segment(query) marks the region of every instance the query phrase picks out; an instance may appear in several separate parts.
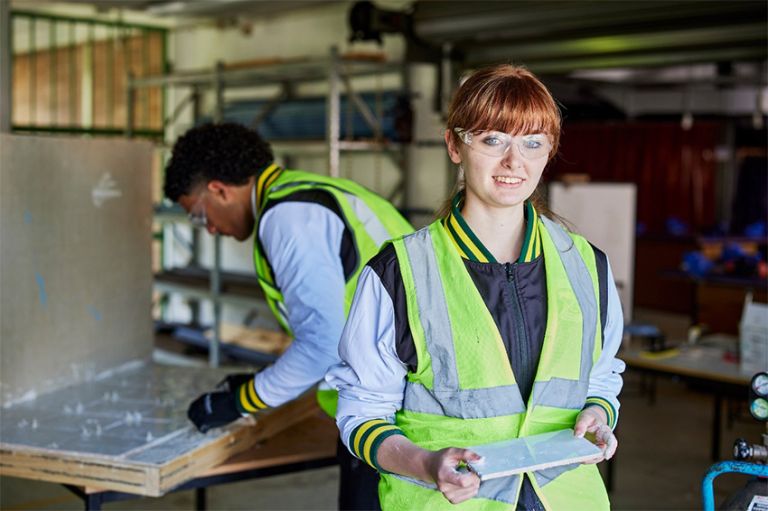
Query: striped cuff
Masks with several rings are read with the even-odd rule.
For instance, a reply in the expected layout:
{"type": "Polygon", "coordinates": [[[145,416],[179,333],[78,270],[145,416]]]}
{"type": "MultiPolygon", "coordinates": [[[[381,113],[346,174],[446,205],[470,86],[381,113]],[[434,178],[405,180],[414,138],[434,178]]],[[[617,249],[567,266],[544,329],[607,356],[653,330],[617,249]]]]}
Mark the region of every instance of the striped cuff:
{"type": "Polygon", "coordinates": [[[585,409],[589,406],[598,406],[602,408],[605,412],[607,417],[609,427],[614,428],[616,424],[616,411],[614,407],[611,402],[603,398],[595,396],[591,396],[586,399],[585,409]]]}
{"type": "Polygon", "coordinates": [[[382,419],[374,419],[363,423],[354,430],[350,436],[350,448],[356,456],[377,470],[386,473],[377,463],[376,454],[378,448],[383,440],[393,435],[405,435],[400,428],[382,419]]]}
{"type": "Polygon", "coordinates": [[[255,390],[254,380],[253,378],[239,387],[237,391],[237,397],[236,401],[238,409],[241,414],[252,414],[269,407],[258,395],[255,390]]]}

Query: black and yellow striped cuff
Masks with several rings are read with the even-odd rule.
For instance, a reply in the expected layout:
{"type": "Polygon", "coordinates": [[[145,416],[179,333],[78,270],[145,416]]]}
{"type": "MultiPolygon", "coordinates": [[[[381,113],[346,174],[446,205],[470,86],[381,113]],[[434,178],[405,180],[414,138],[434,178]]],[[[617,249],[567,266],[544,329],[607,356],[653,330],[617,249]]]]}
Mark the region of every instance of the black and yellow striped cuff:
{"type": "Polygon", "coordinates": [[[268,407],[258,395],[255,390],[254,380],[252,379],[238,387],[236,403],[239,411],[244,414],[250,414],[255,413],[268,407]]]}
{"type": "Polygon", "coordinates": [[[350,440],[349,444],[354,454],[372,467],[379,471],[383,471],[377,462],[376,457],[377,450],[383,440],[393,435],[405,435],[400,428],[382,419],[374,419],[363,423],[354,430],[350,436],[350,440]]]}
{"type": "Polygon", "coordinates": [[[595,396],[589,396],[586,400],[585,408],[589,406],[598,406],[602,408],[606,413],[608,421],[608,426],[613,429],[615,427],[617,416],[616,411],[614,407],[611,402],[603,398],[595,396]]]}

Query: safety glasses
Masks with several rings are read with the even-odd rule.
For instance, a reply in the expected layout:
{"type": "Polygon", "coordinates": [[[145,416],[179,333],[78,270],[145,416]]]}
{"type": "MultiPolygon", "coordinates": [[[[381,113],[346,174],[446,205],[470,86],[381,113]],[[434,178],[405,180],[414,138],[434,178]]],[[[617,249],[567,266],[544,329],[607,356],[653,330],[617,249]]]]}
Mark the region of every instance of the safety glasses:
{"type": "Polygon", "coordinates": [[[548,156],[552,148],[552,143],[549,137],[544,133],[515,136],[496,131],[469,131],[462,128],[453,128],[462,141],[472,149],[488,156],[501,157],[505,155],[512,145],[516,146],[523,157],[530,160],[535,160],[548,156]]]}
{"type": "Polygon", "coordinates": [[[207,218],[205,206],[204,201],[205,194],[203,193],[196,202],[190,210],[188,214],[188,219],[193,226],[200,227],[204,228],[207,227],[207,218]]]}

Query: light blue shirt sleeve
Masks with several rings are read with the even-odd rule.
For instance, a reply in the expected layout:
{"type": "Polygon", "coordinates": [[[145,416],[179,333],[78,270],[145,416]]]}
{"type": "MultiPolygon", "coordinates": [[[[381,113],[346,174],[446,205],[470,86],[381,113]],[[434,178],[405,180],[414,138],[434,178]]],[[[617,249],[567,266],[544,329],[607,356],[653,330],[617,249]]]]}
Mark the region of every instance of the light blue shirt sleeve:
{"type": "Polygon", "coordinates": [[[295,398],[323,379],[328,369],[339,361],[337,344],[344,325],[345,281],[340,253],[344,224],[334,212],[319,204],[303,202],[284,202],[269,209],[261,220],[258,235],[267,258],[273,268],[277,286],[282,292],[287,312],[287,320],[294,334],[293,342],[276,362],[255,376],[255,391],[268,406],[278,406],[295,398]]]}
{"type": "Polygon", "coordinates": [[[356,427],[371,419],[384,419],[394,423],[394,413],[402,407],[407,368],[398,357],[395,346],[395,323],[394,308],[390,297],[376,273],[366,265],[361,273],[349,316],[339,344],[339,352],[342,362],[331,369],[326,377],[326,381],[339,392],[337,415],[337,424],[340,430],[342,442],[349,448],[349,437],[356,427]]]}
{"type": "Polygon", "coordinates": [[[620,404],[618,400],[618,395],[622,389],[623,381],[621,374],[625,369],[625,363],[615,357],[621,345],[624,325],[622,309],[611,268],[608,262],[607,275],[608,282],[607,289],[607,317],[604,332],[603,347],[601,355],[593,366],[589,379],[588,396],[596,396],[604,399],[611,403],[616,413],[616,424],[620,404]]]}

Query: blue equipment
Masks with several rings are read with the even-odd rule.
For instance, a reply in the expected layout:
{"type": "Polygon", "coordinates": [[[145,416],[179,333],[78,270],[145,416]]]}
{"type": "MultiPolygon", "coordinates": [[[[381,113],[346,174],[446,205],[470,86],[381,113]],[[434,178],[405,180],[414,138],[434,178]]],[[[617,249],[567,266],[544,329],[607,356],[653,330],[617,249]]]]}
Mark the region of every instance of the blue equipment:
{"type": "Polygon", "coordinates": [[[715,507],[713,483],[715,478],[724,473],[738,473],[760,477],[768,478],[768,466],[761,464],[736,461],[722,461],[711,466],[704,478],[702,485],[703,507],[704,511],[715,511],[715,507]]]}

